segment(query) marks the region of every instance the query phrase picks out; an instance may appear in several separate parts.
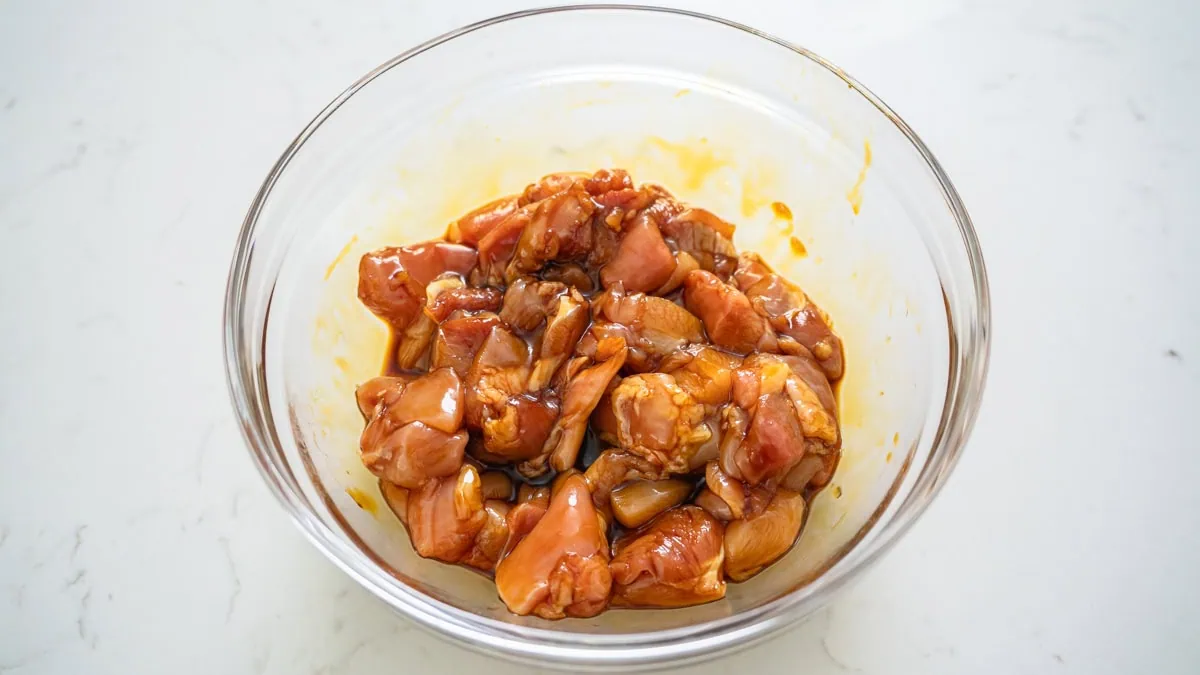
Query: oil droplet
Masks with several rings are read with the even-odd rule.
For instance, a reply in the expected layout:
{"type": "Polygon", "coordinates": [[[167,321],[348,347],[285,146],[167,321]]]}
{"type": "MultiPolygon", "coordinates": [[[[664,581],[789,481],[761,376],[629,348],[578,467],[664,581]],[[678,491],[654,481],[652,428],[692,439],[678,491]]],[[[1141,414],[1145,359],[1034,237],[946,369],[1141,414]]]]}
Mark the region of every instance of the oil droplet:
{"type": "Polygon", "coordinates": [[[835,499],[840,499],[843,493],[842,489],[840,485],[835,485],[833,488],[833,495],[835,499]]]}
{"type": "Polygon", "coordinates": [[[343,247],[327,268],[324,276],[324,280],[328,280],[334,271],[351,249],[358,239],[357,235],[354,235],[343,247]]]}
{"type": "Polygon", "coordinates": [[[350,364],[348,360],[343,357],[334,357],[334,363],[343,374],[348,374],[350,369],[350,364]]]}
{"type": "Polygon", "coordinates": [[[898,445],[899,441],[899,434],[900,433],[896,432],[893,437],[893,445],[898,445]]]}
{"type": "Polygon", "coordinates": [[[771,202],[771,207],[776,217],[779,218],[789,220],[793,220],[793,214],[790,208],[784,203],[779,201],[771,202]]]}
{"type": "Polygon", "coordinates": [[[679,98],[685,96],[692,91],[688,88],[684,88],[677,91],[674,95],[675,98],[679,98]]]}
{"type": "Polygon", "coordinates": [[[867,171],[871,164],[872,158],[871,147],[869,141],[864,141],[864,161],[855,183],[851,189],[847,194],[847,198],[852,207],[853,213],[858,216],[861,208],[863,197],[862,190],[865,182],[867,171]]]}
{"type": "Polygon", "coordinates": [[[373,497],[361,489],[356,487],[351,487],[346,489],[346,493],[351,497],[360,508],[374,516],[377,512],[377,503],[373,497]]]}
{"type": "Polygon", "coordinates": [[[893,457],[893,453],[890,451],[886,453],[885,459],[885,463],[889,463],[892,461],[893,457]]]}
{"type": "Polygon", "coordinates": [[[801,240],[794,236],[789,239],[792,252],[799,257],[803,257],[807,256],[807,249],[801,240]]]}

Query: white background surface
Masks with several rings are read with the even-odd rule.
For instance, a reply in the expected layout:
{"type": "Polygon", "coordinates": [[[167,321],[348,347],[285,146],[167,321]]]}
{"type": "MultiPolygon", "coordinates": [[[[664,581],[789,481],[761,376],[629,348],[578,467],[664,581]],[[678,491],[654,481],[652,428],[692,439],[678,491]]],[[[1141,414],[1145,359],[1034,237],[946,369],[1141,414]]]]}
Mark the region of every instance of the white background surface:
{"type": "MultiPolygon", "coordinates": [[[[221,302],[235,234],[260,180],[295,133],[338,91],[391,55],[461,24],[520,7],[520,2],[381,2],[9,0],[0,4],[0,673],[237,673],[530,672],[444,644],[392,615],[303,541],[253,470],[227,404],[220,345],[221,302]]],[[[737,19],[813,48],[857,76],[908,120],[944,163],[973,214],[991,274],[995,325],[991,378],[974,437],[948,487],[909,536],[828,610],[770,643],[696,669],[703,673],[1193,673],[1200,669],[1200,344],[1200,189],[1200,7],[1195,3],[1076,2],[732,3],[709,0],[684,5],[737,19]]]]}

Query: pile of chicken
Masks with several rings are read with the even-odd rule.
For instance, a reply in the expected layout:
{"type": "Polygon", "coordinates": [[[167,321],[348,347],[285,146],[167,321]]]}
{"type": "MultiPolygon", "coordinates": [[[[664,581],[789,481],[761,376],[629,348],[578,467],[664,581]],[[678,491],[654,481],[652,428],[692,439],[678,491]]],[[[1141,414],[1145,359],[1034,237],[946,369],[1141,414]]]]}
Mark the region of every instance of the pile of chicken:
{"type": "Polygon", "coordinates": [[[494,573],[499,595],[512,612],[549,618],[593,616],[608,607],[681,607],[723,598],[726,584],[753,576],[791,549],[804,521],[805,496],[828,482],[837,464],[841,439],[831,383],[842,376],[842,346],[827,317],[805,294],[750,253],[737,254],[731,239],[735,227],[709,212],[683,205],[659,186],[635,186],[623,170],[602,170],[592,174],[553,174],[531,185],[521,194],[489,203],[452,224],[444,240],[369,252],[360,262],[358,296],[393,331],[395,354],[386,374],[358,387],[357,402],[368,423],[361,437],[361,460],[380,479],[387,502],[406,525],[419,555],[494,573]],[[607,449],[581,454],[586,439],[607,449]]]}

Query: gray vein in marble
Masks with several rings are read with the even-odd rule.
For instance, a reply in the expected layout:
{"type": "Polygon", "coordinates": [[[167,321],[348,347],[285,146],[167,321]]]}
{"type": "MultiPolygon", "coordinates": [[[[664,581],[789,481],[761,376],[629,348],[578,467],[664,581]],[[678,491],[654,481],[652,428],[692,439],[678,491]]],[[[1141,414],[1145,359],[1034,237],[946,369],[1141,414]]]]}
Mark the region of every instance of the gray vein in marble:
{"type": "Polygon", "coordinates": [[[71,562],[75,562],[83,543],[83,536],[88,527],[87,523],[79,526],[75,529],[74,538],[74,544],[70,554],[70,558],[71,562]]]}
{"type": "Polygon", "coordinates": [[[252,656],[252,665],[255,675],[263,675],[267,670],[272,650],[272,645],[270,641],[261,643],[256,647],[252,656]]]}
{"type": "Polygon", "coordinates": [[[231,577],[233,581],[233,589],[230,595],[226,616],[226,624],[230,621],[236,606],[236,602],[242,590],[242,586],[233,557],[230,542],[228,537],[220,537],[218,541],[222,547],[227,561],[231,577]]]}
{"type": "Polygon", "coordinates": [[[10,111],[14,108],[18,101],[17,97],[12,97],[5,103],[4,108],[5,112],[10,111]]]}
{"type": "Polygon", "coordinates": [[[212,435],[215,429],[215,422],[209,421],[200,433],[196,453],[195,477],[198,484],[203,485],[203,467],[208,451],[212,435]]]}
{"type": "Polygon", "coordinates": [[[179,227],[185,220],[192,208],[192,202],[188,201],[181,206],[174,217],[159,229],[157,236],[157,241],[161,244],[167,241],[171,235],[178,231],[179,227]]]}
{"type": "Polygon", "coordinates": [[[51,646],[25,655],[12,662],[0,663],[0,674],[20,669],[25,669],[41,658],[51,654],[55,651],[55,647],[51,646]]]}
{"type": "Polygon", "coordinates": [[[846,672],[863,672],[863,669],[850,666],[834,655],[828,643],[828,635],[821,637],[821,645],[823,650],[827,657],[834,666],[846,672]]]}
{"type": "Polygon", "coordinates": [[[1146,121],[1146,116],[1133,98],[1127,98],[1126,103],[1129,110],[1135,121],[1140,123],[1146,121]]]}
{"type": "Polygon", "coordinates": [[[7,526],[2,526],[0,529],[0,547],[3,547],[7,540],[9,536],[9,530],[7,526]]]}
{"type": "Polygon", "coordinates": [[[88,143],[80,143],[76,147],[72,155],[67,158],[54,163],[46,172],[44,176],[47,178],[65,172],[71,171],[78,167],[81,163],[88,150],[88,143]]]}
{"type": "Polygon", "coordinates": [[[85,569],[79,569],[73,577],[65,582],[64,589],[73,587],[84,581],[87,573],[85,569]]]}
{"type": "Polygon", "coordinates": [[[80,601],[80,613],[76,621],[78,634],[81,639],[86,639],[88,634],[86,623],[86,617],[88,608],[90,604],[90,600],[92,592],[90,588],[84,593],[80,601]]]}
{"type": "Polygon", "coordinates": [[[1057,26],[1049,31],[1049,35],[1065,43],[1092,47],[1101,52],[1116,52],[1118,45],[1105,36],[1081,32],[1072,30],[1070,26],[1064,24],[1057,26]]]}
{"type": "Polygon", "coordinates": [[[346,670],[347,663],[352,660],[355,655],[381,636],[376,637],[359,641],[343,654],[333,661],[318,668],[314,671],[314,675],[324,675],[329,673],[342,672],[346,670]]]}
{"type": "Polygon", "coordinates": [[[1088,108],[1082,108],[1075,114],[1070,123],[1068,129],[1068,137],[1075,141],[1079,141],[1083,139],[1082,131],[1088,118],[1089,112],[1088,108]]]}
{"type": "Polygon", "coordinates": [[[861,668],[852,667],[833,654],[833,652],[829,645],[829,635],[834,625],[834,610],[832,606],[825,610],[824,615],[826,624],[820,639],[820,643],[823,650],[830,662],[839,669],[846,672],[864,672],[861,668]]]}
{"type": "Polygon", "coordinates": [[[230,503],[230,511],[229,515],[231,519],[235,519],[239,516],[240,510],[241,500],[243,496],[243,492],[237,489],[234,493],[230,503]]]}

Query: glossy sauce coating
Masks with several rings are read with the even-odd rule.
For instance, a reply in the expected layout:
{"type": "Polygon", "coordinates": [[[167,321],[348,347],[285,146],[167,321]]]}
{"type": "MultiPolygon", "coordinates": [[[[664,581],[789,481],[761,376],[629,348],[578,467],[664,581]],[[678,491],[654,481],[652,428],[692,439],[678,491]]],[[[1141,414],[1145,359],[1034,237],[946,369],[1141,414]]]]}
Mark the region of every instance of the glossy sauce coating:
{"type": "Polygon", "coordinates": [[[683,205],[658,185],[636,186],[623,170],[603,170],[590,174],[550,174],[519,194],[495,200],[451,223],[443,240],[375,250],[360,260],[358,296],[390,328],[392,337],[383,375],[359,386],[356,401],[367,423],[359,443],[364,465],[380,478],[384,499],[407,528],[419,555],[493,574],[499,596],[511,611],[551,619],[593,616],[609,607],[683,607],[723,598],[727,582],[748,580],[788,552],[802,529],[808,499],[830,481],[840,455],[841,439],[834,389],[844,370],[842,346],[829,318],[797,285],[773,272],[756,254],[736,251],[733,226],[707,210],[683,205]]]}

